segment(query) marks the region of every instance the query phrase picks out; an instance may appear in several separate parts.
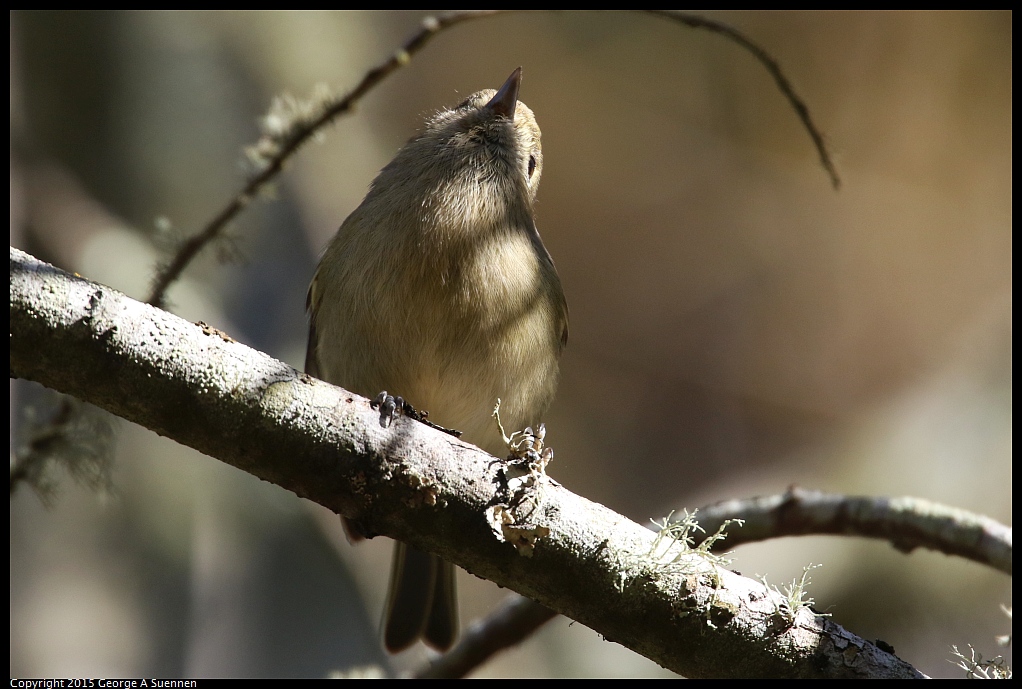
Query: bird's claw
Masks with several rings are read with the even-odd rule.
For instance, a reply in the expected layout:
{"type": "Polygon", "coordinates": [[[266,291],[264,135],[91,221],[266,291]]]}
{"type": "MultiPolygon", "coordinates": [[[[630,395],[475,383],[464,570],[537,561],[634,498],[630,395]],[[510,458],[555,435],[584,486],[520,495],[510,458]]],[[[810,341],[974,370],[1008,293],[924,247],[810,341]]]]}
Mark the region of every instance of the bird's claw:
{"type": "Polygon", "coordinates": [[[398,396],[391,396],[384,390],[378,394],[376,398],[370,403],[371,408],[375,409],[379,408],[380,416],[379,421],[382,428],[389,428],[395,417],[406,412],[406,406],[408,407],[402,397],[398,396]]]}
{"type": "Polygon", "coordinates": [[[404,416],[419,422],[425,425],[455,437],[461,437],[462,431],[446,428],[430,421],[428,411],[418,411],[400,396],[389,395],[386,391],[382,391],[370,403],[371,409],[380,409],[380,426],[387,429],[398,415],[404,416]]]}

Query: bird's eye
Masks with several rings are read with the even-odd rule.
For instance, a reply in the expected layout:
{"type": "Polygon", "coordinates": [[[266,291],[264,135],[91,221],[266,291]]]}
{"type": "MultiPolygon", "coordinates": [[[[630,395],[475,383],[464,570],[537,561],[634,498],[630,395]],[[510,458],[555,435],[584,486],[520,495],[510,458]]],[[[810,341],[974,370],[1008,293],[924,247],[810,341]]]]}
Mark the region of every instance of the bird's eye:
{"type": "Polygon", "coordinates": [[[528,176],[531,180],[536,168],[536,158],[534,155],[530,155],[528,165],[528,176]]]}

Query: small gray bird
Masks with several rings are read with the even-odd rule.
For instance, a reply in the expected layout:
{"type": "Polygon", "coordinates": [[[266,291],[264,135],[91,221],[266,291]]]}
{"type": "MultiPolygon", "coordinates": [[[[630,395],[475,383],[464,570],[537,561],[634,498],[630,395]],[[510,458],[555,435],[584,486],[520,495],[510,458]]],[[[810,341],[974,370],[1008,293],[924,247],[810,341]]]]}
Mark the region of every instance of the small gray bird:
{"type": "MultiPolygon", "coordinates": [[[[536,228],[533,207],[543,164],[539,129],[531,110],[517,99],[521,78],[519,67],[498,91],[478,91],[456,107],[436,113],[377,176],[364,200],[343,223],[322,258],[308,293],[310,328],[306,372],[369,398],[386,389],[398,393],[438,424],[463,431],[463,437],[496,455],[507,452],[490,412],[499,397],[503,424],[515,429],[538,425],[554,396],[558,375],[558,360],[567,338],[567,307],[558,274],[536,228]]],[[[438,650],[448,649],[458,637],[458,619],[453,566],[431,555],[396,542],[389,597],[385,613],[384,644],[393,653],[421,639],[438,650]]]]}

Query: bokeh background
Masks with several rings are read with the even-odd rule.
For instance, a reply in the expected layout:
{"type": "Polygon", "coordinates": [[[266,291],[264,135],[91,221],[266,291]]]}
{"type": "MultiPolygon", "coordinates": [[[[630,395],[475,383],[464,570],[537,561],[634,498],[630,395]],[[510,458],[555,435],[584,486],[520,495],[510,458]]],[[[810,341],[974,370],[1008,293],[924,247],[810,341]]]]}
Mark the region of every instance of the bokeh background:
{"type": "MultiPolygon", "coordinates": [[[[495,88],[520,64],[525,71],[521,95],[543,128],[545,159],[537,222],[561,274],[571,311],[571,333],[548,439],[558,452],[550,473],[565,486],[641,522],[714,501],[781,491],[790,486],[878,496],[915,495],[1012,522],[1012,13],[827,13],[718,13],[776,56],[826,135],[845,184],[835,193],[797,117],[760,64],[718,36],[634,13],[524,13],[471,22],[443,34],[292,160],[272,190],[231,224],[231,238],[206,253],[171,291],[171,309],[300,367],[305,345],[304,294],[321,250],[377,172],[429,113],[481,88],[495,88]]],[[[388,660],[376,640],[391,546],[383,538],[353,549],[343,539],[337,517],[280,489],[121,421],[111,489],[97,493],[64,478],[48,502],[23,487],[11,496],[10,659],[12,676],[307,676],[414,668],[426,659],[422,649],[388,660]]],[[[308,95],[319,82],[343,93],[417,30],[421,13],[18,12],[11,15],[11,242],[46,260],[141,297],[168,245],[204,224],[241,185],[245,147],[258,139],[257,122],[276,94],[308,95]]],[[[993,638],[1010,630],[1011,578],[964,560],[859,539],[814,537],[778,540],[737,549],[735,568],[782,585],[816,562],[810,595],[841,624],[869,639],[882,638],[925,673],[957,677],[949,646],[972,644],[986,656],[1001,652],[993,638]]],[[[479,670],[477,676],[659,676],[668,672],[561,617],[532,639],[479,670]]],[[[462,614],[466,622],[486,614],[507,592],[462,573],[462,614]]],[[[18,383],[12,397],[12,448],[27,409],[45,406],[41,390],[18,383]]]]}

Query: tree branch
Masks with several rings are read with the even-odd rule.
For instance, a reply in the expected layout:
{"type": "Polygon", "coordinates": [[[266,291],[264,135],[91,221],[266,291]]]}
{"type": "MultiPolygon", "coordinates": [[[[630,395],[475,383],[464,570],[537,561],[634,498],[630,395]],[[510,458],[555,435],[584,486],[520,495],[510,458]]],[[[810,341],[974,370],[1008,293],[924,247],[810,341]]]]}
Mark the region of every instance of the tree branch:
{"type": "Polygon", "coordinates": [[[727,519],[743,519],[743,529],[732,531],[723,546],[731,548],[737,545],[785,536],[833,534],[852,535],[889,540],[896,549],[906,552],[921,547],[963,557],[988,565],[1008,574],[1012,575],[1012,529],[988,517],[914,497],[883,498],[829,494],[792,487],[784,494],[721,502],[698,510],[699,524],[711,534],[727,519]]]}
{"type": "Polygon", "coordinates": [[[475,623],[463,633],[456,646],[414,676],[419,679],[446,678],[463,678],[494,655],[519,643],[533,634],[543,625],[557,616],[556,612],[527,598],[513,594],[502,601],[500,607],[475,623]]]}
{"type": "Polygon", "coordinates": [[[685,12],[674,10],[641,10],[682,24],[691,28],[703,29],[722,35],[750,53],[768,72],[781,92],[795,111],[802,124],[810,136],[817,151],[821,165],[827,173],[835,190],[840,189],[841,181],[836,166],[830,156],[823,133],[814,124],[807,105],[798,95],[777,61],[771,54],[730,25],[685,12]]]}
{"type": "MultiPolygon", "coordinates": [[[[886,539],[896,548],[907,553],[919,546],[964,557],[1012,575],[1012,529],[988,517],[913,497],[885,498],[843,496],[791,487],[785,494],[720,502],[697,510],[699,524],[707,534],[713,534],[728,520],[743,519],[743,528],[730,530],[726,540],[718,542],[716,550],[730,549],[738,545],[794,535],[850,535],[886,539]]],[[[503,602],[500,608],[473,625],[454,649],[420,672],[417,677],[463,677],[498,652],[518,644],[553,617],[556,613],[530,600],[513,595],[503,602]]]]}
{"type": "Polygon", "coordinates": [[[366,399],[312,378],[209,327],[191,323],[78,276],[72,276],[11,247],[10,254],[10,372],[76,396],[356,520],[367,529],[433,552],[477,575],[514,590],[580,622],[672,670],[691,677],[922,677],[912,666],[760,583],[715,566],[705,556],[675,548],[656,552],[657,535],[606,508],[575,495],[544,476],[515,492],[506,464],[461,441],[403,417],[384,430],[366,399]],[[509,515],[510,524],[493,518],[494,514],[509,515]]]}

